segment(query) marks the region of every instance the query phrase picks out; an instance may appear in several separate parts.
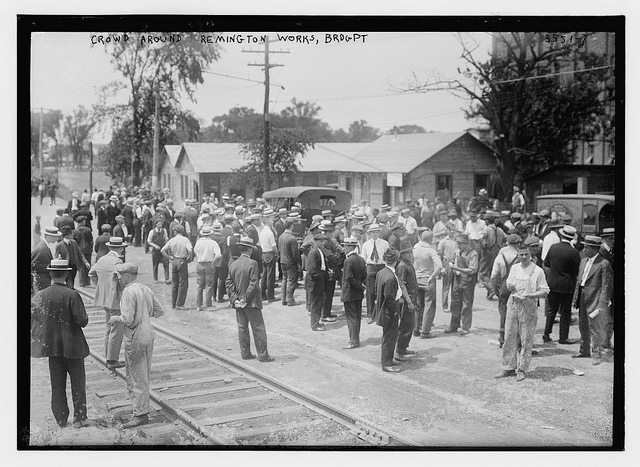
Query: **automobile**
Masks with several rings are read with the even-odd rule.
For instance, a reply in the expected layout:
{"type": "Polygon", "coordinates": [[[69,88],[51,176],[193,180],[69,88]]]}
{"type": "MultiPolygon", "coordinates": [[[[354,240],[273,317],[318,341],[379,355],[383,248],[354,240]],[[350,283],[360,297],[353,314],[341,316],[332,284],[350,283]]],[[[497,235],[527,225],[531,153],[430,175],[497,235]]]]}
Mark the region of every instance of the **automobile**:
{"type": "Polygon", "coordinates": [[[537,212],[546,209],[550,211],[553,218],[559,218],[563,215],[568,215],[572,217],[572,224],[580,233],[593,235],[600,234],[605,228],[614,227],[615,221],[615,196],[602,194],[560,194],[556,195],[542,195],[537,197],[537,212]]]}
{"type": "MultiPolygon", "coordinates": [[[[270,191],[264,192],[262,196],[276,211],[283,207],[289,210],[296,203],[300,203],[301,209],[301,216],[305,221],[302,227],[302,235],[304,235],[304,230],[310,223],[312,216],[320,214],[325,210],[330,210],[336,216],[348,212],[351,205],[352,195],[350,191],[330,188],[297,186],[295,187],[285,187],[270,191]]],[[[296,236],[300,236],[299,227],[293,231],[296,236]]]]}

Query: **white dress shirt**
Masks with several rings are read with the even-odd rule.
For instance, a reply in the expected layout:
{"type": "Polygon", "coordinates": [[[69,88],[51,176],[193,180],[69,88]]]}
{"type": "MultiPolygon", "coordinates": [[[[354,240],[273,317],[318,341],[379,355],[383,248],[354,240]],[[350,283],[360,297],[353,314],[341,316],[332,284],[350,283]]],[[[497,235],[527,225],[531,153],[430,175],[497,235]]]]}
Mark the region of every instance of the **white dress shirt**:
{"type": "Polygon", "coordinates": [[[595,261],[599,254],[597,254],[593,256],[594,257],[588,259],[585,267],[583,275],[581,281],[580,286],[584,287],[584,286],[589,275],[589,273],[595,261]]]}
{"type": "Polygon", "coordinates": [[[194,252],[197,258],[197,262],[201,263],[204,262],[214,262],[215,258],[221,256],[221,251],[219,246],[217,242],[208,236],[203,236],[196,241],[194,248],[194,252]]]}
{"type": "Polygon", "coordinates": [[[369,239],[363,244],[361,256],[364,258],[367,264],[385,264],[383,257],[384,253],[388,250],[389,246],[388,241],[381,239],[377,239],[375,242],[376,248],[378,255],[378,260],[376,261],[371,258],[373,251],[374,239],[369,239]]]}

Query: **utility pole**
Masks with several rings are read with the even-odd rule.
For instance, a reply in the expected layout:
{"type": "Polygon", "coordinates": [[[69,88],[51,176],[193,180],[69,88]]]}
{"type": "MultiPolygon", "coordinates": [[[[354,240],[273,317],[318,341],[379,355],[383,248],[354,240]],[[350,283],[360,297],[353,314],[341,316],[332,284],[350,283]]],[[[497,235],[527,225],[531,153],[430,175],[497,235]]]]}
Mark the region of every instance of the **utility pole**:
{"type": "Polygon", "coordinates": [[[152,192],[156,191],[158,183],[158,175],[159,153],[159,93],[156,85],[155,94],[155,105],[154,128],[153,153],[152,170],[152,192]]]}
{"type": "Polygon", "coordinates": [[[269,149],[270,140],[269,102],[270,68],[281,66],[281,64],[270,64],[269,59],[269,53],[289,53],[289,51],[269,51],[269,42],[278,42],[275,40],[271,40],[267,35],[265,42],[265,47],[264,52],[257,50],[242,50],[242,52],[249,53],[264,53],[264,64],[251,63],[247,66],[258,66],[263,67],[265,74],[265,83],[264,116],[264,127],[263,172],[263,183],[264,191],[268,191],[270,188],[269,179],[270,181],[269,165],[270,147],[269,149]]]}
{"type": "Polygon", "coordinates": [[[90,159],[89,166],[89,193],[92,194],[93,192],[93,153],[92,142],[89,142],[90,159]]]}
{"type": "Polygon", "coordinates": [[[39,125],[39,143],[38,147],[39,159],[39,172],[41,179],[43,176],[44,165],[43,156],[43,110],[42,106],[40,110],[39,125]]]}

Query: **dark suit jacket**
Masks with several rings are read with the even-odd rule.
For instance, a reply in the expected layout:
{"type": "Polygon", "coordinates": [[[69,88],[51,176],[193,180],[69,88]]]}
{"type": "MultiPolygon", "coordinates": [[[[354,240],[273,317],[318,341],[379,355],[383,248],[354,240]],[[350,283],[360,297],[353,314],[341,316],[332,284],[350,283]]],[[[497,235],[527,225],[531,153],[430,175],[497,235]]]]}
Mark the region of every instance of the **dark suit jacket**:
{"type": "Polygon", "coordinates": [[[57,243],[55,251],[56,253],[56,257],[61,256],[62,259],[68,259],[70,267],[72,265],[79,269],[83,268],[85,264],[86,259],[80,250],[79,246],[75,240],[71,239],[68,245],[64,240],[57,243]]]}
{"type": "Polygon", "coordinates": [[[562,241],[551,246],[544,261],[544,266],[549,268],[547,279],[548,284],[551,292],[569,294],[573,294],[575,290],[581,258],[579,253],[567,242],[562,241]]]}
{"type": "Polygon", "coordinates": [[[97,223],[98,233],[102,235],[102,231],[101,229],[102,225],[107,224],[107,222],[108,224],[106,211],[102,208],[98,208],[96,216],[97,216],[97,223]]]}
{"type": "Polygon", "coordinates": [[[110,234],[103,234],[96,238],[94,246],[94,250],[96,253],[96,262],[103,256],[109,253],[109,249],[106,245],[110,239],[110,234]]]}
{"type": "Polygon", "coordinates": [[[226,288],[230,299],[231,307],[233,307],[233,303],[238,299],[244,299],[247,303],[247,308],[255,308],[262,309],[262,295],[260,285],[260,277],[258,263],[244,254],[242,254],[229,268],[229,273],[226,282],[226,288]]]}
{"type": "Polygon", "coordinates": [[[120,214],[120,209],[114,206],[110,203],[109,204],[105,206],[106,219],[105,223],[110,224],[112,228],[116,226],[116,219],[115,221],[116,216],[120,214]]]}
{"type": "Polygon", "coordinates": [[[366,263],[362,257],[356,253],[352,253],[345,259],[342,277],[342,281],[341,302],[347,302],[361,300],[364,298],[364,286],[367,276],[367,270],[366,263]]]}
{"type": "Polygon", "coordinates": [[[277,241],[281,264],[292,265],[297,265],[300,261],[300,254],[298,242],[291,232],[283,232],[279,237],[277,241]]]}
{"type": "Polygon", "coordinates": [[[52,258],[51,252],[45,240],[41,240],[38,244],[36,244],[31,254],[31,270],[39,274],[49,274],[46,268],[50,265],[52,258]]]}
{"type": "Polygon", "coordinates": [[[87,209],[82,209],[77,211],[71,216],[74,220],[75,221],[79,216],[83,216],[87,217],[86,227],[88,227],[92,231],[91,222],[93,220],[93,216],[91,212],[87,209]]]}
{"type": "Polygon", "coordinates": [[[88,318],[82,299],[76,291],[64,285],[54,284],[36,293],[31,301],[31,356],[37,358],[54,356],[72,359],[86,358],[89,354],[89,348],[81,328],[87,326],[88,318]]]}
{"type": "Polygon", "coordinates": [[[573,303],[580,305],[579,299],[579,295],[582,294],[582,298],[588,314],[599,308],[604,311],[609,310],[609,303],[613,295],[613,271],[609,262],[598,254],[590,270],[584,286],[580,290],[580,285],[588,259],[586,257],[582,259],[577,277],[575,290],[573,299],[573,303]]]}
{"type": "Polygon", "coordinates": [[[66,215],[63,215],[63,216],[59,218],[57,227],[60,229],[64,226],[66,225],[70,226],[72,230],[75,228],[75,223],[74,219],[70,216],[66,215]]]}
{"type": "Polygon", "coordinates": [[[133,209],[130,205],[125,205],[122,210],[122,215],[123,215],[125,219],[124,223],[128,228],[131,233],[133,228],[133,222],[134,216],[133,209]]]}
{"type": "Polygon", "coordinates": [[[378,317],[376,323],[380,326],[386,326],[400,310],[401,300],[396,300],[396,296],[398,291],[398,281],[393,271],[386,266],[377,273],[375,285],[376,300],[375,305],[378,311],[374,314],[378,317]]]}
{"type": "MultiPolygon", "coordinates": [[[[322,271],[321,267],[322,263],[320,253],[317,246],[314,246],[309,252],[307,258],[306,265],[307,271],[311,280],[316,281],[323,281],[326,277],[327,271],[322,271]]],[[[329,268],[327,259],[325,254],[325,268],[329,268]]]]}

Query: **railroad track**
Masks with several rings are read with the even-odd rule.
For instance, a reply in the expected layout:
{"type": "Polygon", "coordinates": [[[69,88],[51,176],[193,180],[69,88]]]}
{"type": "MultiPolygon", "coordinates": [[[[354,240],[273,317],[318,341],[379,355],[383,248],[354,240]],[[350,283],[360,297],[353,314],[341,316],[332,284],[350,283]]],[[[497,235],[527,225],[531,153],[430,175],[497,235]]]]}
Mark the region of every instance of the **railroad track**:
{"type": "MultiPolygon", "coordinates": [[[[411,440],[350,414],[307,393],[293,387],[243,363],[202,345],[154,323],[155,338],[150,387],[150,398],[168,420],[176,420],[198,437],[213,445],[334,446],[374,446],[381,447],[420,446],[411,440]]],[[[89,323],[85,329],[85,335],[90,345],[92,357],[103,365],[107,364],[104,358],[104,309],[87,305],[89,323]]],[[[96,394],[102,398],[121,397],[107,404],[108,409],[122,408],[127,401],[122,400],[122,389],[107,389],[96,394]]],[[[86,290],[77,289],[88,304],[94,299],[86,290]]],[[[124,380],[126,372],[116,369],[115,373],[124,380]]]]}

